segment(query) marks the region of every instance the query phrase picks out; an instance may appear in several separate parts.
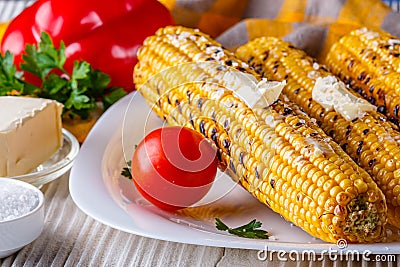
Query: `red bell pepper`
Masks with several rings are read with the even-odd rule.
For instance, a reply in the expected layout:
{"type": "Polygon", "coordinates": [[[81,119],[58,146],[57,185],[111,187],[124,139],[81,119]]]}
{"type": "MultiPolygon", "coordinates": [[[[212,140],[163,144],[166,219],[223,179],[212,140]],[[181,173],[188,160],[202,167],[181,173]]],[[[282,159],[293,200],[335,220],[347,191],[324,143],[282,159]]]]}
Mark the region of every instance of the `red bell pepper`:
{"type": "Polygon", "coordinates": [[[38,43],[40,39],[40,33],[44,31],[50,34],[56,46],[63,40],[66,46],[67,61],[65,67],[69,72],[72,68],[74,60],[86,60],[95,68],[107,73],[111,78],[110,86],[122,86],[128,91],[134,90],[132,78],[133,68],[137,61],[136,54],[137,50],[147,36],[152,35],[158,28],[173,24],[172,17],[167,9],[156,0],[117,0],[113,1],[105,0],[39,0],[27,8],[11,22],[6,31],[2,40],[1,49],[3,53],[7,50],[13,52],[17,65],[21,60],[21,56],[27,43],[38,43]]]}

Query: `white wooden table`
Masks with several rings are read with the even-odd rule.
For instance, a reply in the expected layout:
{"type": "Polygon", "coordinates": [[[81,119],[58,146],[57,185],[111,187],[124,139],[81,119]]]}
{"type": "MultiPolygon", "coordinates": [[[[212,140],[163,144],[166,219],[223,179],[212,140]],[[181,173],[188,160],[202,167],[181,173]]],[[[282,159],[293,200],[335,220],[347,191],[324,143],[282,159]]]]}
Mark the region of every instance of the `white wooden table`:
{"type": "Polygon", "coordinates": [[[275,256],[273,261],[262,261],[258,259],[258,250],[252,250],[223,248],[193,245],[163,241],[134,235],[120,231],[104,225],[87,216],[76,206],[71,197],[68,189],[69,175],[67,174],[42,188],[46,199],[46,209],[45,228],[39,238],[16,253],[0,261],[0,267],[13,266],[161,266],[249,266],[253,267],[266,266],[400,266],[400,255],[395,262],[382,262],[378,263],[331,261],[326,257],[324,261],[308,262],[279,261],[275,256]]]}

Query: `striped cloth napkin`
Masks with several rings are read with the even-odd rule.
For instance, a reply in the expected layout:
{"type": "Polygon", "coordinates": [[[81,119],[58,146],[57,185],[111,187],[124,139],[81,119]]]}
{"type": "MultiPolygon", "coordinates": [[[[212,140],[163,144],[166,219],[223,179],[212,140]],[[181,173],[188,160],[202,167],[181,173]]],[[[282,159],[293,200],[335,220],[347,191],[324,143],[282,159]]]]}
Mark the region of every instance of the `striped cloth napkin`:
{"type": "Polygon", "coordinates": [[[293,43],[315,57],[323,59],[331,46],[339,37],[357,28],[364,26],[371,28],[384,30],[396,36],[400,36],[400,14],[380,0],[253,0],[159,0],[171,10],[177,24],[198,28],[216,38],[226,47],[233,49],[259,36],[273,36],[282,38],[293,43]]]}

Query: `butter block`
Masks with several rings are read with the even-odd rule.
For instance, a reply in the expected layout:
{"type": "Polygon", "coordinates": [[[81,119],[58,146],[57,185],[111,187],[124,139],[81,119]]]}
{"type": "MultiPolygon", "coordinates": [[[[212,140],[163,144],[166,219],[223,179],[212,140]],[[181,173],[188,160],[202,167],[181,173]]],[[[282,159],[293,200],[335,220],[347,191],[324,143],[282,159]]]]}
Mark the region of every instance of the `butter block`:
{"type": "Polygon", "coordinates": [[[61,147],[63,141],[61,116],[63,105],[53,100],[38,98],[4,96],[0,98],[0,177],[6,177],[19,175],[28,173],[47,160],[61,147]]]}

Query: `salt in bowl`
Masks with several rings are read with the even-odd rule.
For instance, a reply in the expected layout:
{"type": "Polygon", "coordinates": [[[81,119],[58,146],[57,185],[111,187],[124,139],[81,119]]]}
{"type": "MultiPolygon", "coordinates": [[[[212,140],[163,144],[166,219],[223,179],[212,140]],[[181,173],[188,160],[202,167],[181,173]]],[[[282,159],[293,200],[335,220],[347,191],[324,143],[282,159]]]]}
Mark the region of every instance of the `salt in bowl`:
{"type": "Polygon", "coordinates": [[[43,230],[44,224],[44,197],[42,192],[34,186],[25,182],[8,178],[0,178],[0,258],[6,257],[14,253],[33,241],[40,235],[43,230]]]}

